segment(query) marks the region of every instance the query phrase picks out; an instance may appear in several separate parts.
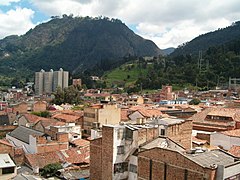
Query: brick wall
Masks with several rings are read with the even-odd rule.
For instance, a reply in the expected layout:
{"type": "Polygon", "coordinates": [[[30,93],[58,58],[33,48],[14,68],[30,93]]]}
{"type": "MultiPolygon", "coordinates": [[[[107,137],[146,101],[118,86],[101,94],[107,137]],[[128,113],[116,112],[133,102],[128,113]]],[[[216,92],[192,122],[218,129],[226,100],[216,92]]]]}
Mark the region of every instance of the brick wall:
{"type": "Polygon", "coordinates": [[[176,124],[168,127],[166,136],[168,137],[177,143],[178,143],[187,149],[191,149],[191,145],[192,131],[192,121],[188,120],[186,120],[186,121],[180,124],[176,124]]]}
{"type": "Polygon", "coordinates": [[[97,139],[93,140],[90,143],[90,179],[99,180],[103,179],[102,178],[102,138],[97,139]]]}
{"type": "Polygon", "coordinates": [[[67,150],[68,148],[68,134],[66,133],[58,133],[57,136],[57,140],[52,140],[50,141],[48,140],[44,137],[36,137],[37,139],[37,152],[39,153],[50,152],[54,151],[67,150]]]}
{"type": "Polygon", "coordinates": [[[47,106],[46,102],[43,102],[39,101],[33,104],[33,111],[35,112],[46,111],[47,106]]]}
{"type": "Polygon", "coordinates": [[[110,127],[103,126],[102,135],[102,137],[105,137],[102,140],[102,179],[106,180],[110,180],[112,179],[113,169],[113,131],[114,129],[110,127]]]}
{"type": "Polygon", "coordinates": [[[17,105],[16,104],[13,108],[13,112],[16,113],[17,113],[17,112],[21,114],[24,113],[28,112],[28,104],[23,102],[24,103],[21,103],[17,105]]]}
{"type": "Polygon", "coordinates": [[[14,154],[14,150],[12,146],[9,146],[5,144],[0,143],[0,153],[3,154],[5,153],[10,154],[10,155],[12,158],[14,154]]]}
{"type": "Polygon", "coordinates": [[[0,126],[0,136],[5,137],[7,133],[12,131],[18,127],[18,126],[11,125],[7,125],[5,126],[0,126]]]}
{"type": "Polygon", "coordinates": [[[197,133],[196,137],[199,139],[203,140],[207,140],[210,144],[210,134],[201,133],[197,133]]]}
{"type": "Polygon", "coordinates": [[[13,156],[14,161],[16,164],[17,165],[22,165],[24,162],[24,156],[25,154],[22,147],[15,147],[14,150],[14,158],[13,156]]]}
{"type": "Polygon", "coordinates": [[[188,159],[179,153],[171,150],[163,149],[159,148],[155,148],[150,150],[144,151],[139,153],[138,158],[138,179],[153,179],[151,180],[157,179],[161,180],[167,177],[167,179],[175,179],[184,180],[186,176],[188,178],[186,179],[191,179],[198,180],[206,178],[207,179],[213,179],[215,175],[215,170],[205,169],[200,166],[192,161],[188,159]]]}

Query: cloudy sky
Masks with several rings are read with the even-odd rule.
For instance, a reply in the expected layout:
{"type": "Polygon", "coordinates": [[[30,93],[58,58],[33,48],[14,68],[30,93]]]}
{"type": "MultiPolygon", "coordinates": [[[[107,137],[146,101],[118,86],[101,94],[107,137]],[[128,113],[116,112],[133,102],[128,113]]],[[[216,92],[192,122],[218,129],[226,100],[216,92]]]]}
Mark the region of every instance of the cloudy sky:
{"type": "Polygon", "coordinates": [[[188,41],[201,34],[231,25],[234,22],[240,20],[240,1],[238,0],[0,0],[0,38],[10,35],[15,34],[21,35],[38,24],[49,20],[52,15],[73,14],[76,16],[107,16],[111,18],[116,18],[120,19],[136,33],[145,38],[153,40],[161,49],[169,47],[176,47],[181,44],[188,41]]]}

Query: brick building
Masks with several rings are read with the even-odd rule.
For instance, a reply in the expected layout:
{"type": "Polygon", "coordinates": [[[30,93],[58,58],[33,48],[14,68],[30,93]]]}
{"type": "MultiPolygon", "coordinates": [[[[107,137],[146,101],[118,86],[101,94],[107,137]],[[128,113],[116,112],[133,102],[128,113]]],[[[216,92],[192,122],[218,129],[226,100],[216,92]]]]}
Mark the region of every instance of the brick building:
{"type": "Polygon", "coordinates": [[[94,179],[98,180],[103,179],[109,180],[114,179],[125,179],[129,177],[128,164],[136,162],[136,158],[132,157],[132,154],[138,149],[139,145],[158,137],[158,129],[154,127],[141,126],[125,125],[117,125],[113,126],[109,125],[104,125],[102,129],[102,137],[91,141],[90,146],[90,179],[94,179]]]}
{"type": "Polygon", "coordinates": [[[216,150],[203,152],[197,152],[179,151],[167,148],[161,148],[157,147],[155,148],[149,149],[139,152],[138,157],[138,180],[173,179],[185,180],[188,179],[208,179],[212,180],[231,179],[240,179],[240,174],[239,170],[240,166],[240,161],[236,161],[235,157],[225,152],[220,150],[216,150]]]}
{"type": "Polygon", "coordinates": [[[165,137],[169,137],[173,139],[179,143],[178,147],[182,150],[186,147],[187,148],[191,148],[191,144],[192,122],[178,119],[177,118],[173,119],[163,119],[159,121],[155,122],[154,121],[150,124],[140,125],[104,125],[102,129],[102,137],[91,141],[90,148],[90,157],[91,155],[90,164],[90,173],[91,179],[137,179],[137,159],[136,152],[143,146],[148,143],[153,141],[160,136],[165,137]]]}
{"type": "Polygon", "coordinates": [[[32,111],[37,112],[46,111],[47,107],[47,102],[45,101],[37,101],[33,103],[32,111]]]}

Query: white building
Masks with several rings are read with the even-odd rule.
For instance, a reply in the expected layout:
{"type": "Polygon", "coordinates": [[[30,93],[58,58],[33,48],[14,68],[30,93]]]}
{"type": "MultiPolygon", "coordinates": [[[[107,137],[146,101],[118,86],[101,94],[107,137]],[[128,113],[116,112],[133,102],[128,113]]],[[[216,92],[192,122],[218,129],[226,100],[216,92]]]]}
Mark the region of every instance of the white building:
{"type": "Polygon", "coordinates": [[[8,180],[14,178],[17,174],[17,169],[15,164],[11,158],[8,154],[0,154],[0,179],[3,180],[8,180]]]}

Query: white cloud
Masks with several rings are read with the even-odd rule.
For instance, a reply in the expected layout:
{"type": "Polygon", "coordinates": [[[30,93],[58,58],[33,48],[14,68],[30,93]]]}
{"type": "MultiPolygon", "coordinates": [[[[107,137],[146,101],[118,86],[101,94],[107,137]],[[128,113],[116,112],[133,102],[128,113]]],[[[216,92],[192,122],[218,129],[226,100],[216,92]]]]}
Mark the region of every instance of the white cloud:
{"type": "Polygon", "coordinates": [[[0,3],[0,5],[8,6],[12,4],[10,3],[22,1],[20,0],[1,0],[0,3]]]}
{"type": "Polygon", "coordinates": [[[215,30],[230,25],[233,21],[237,21],[240,16],[240,10],[239,12],[240,0],[229,0],[225,1],[213,0],[178,0],[180,1],[172,0],[114,0],[36,0],[31,0],[32,3],[41,11],[49,15],[49,16],[53,15],[72,14],[80,16],[97,16],[101,15],[120,19],[128,25],[136,25],[136,33],[152,40],[161,48],[173,46],[175,47],[187,41],[189,41],[200,34],[215,30]]]}
{"type": "Polygon", "coordinates": [[[33,28],[35,25],[32,23],[31,18],[33,17],[34,13],[31,9],[16,7],[16,9],[12,9],[8,11],[5,13],[0,12],[0,30],[1,28],[0,34],[0,38],[3,38],[9,35],[21,35],[23,34],[31,28],[33,28]]]}

